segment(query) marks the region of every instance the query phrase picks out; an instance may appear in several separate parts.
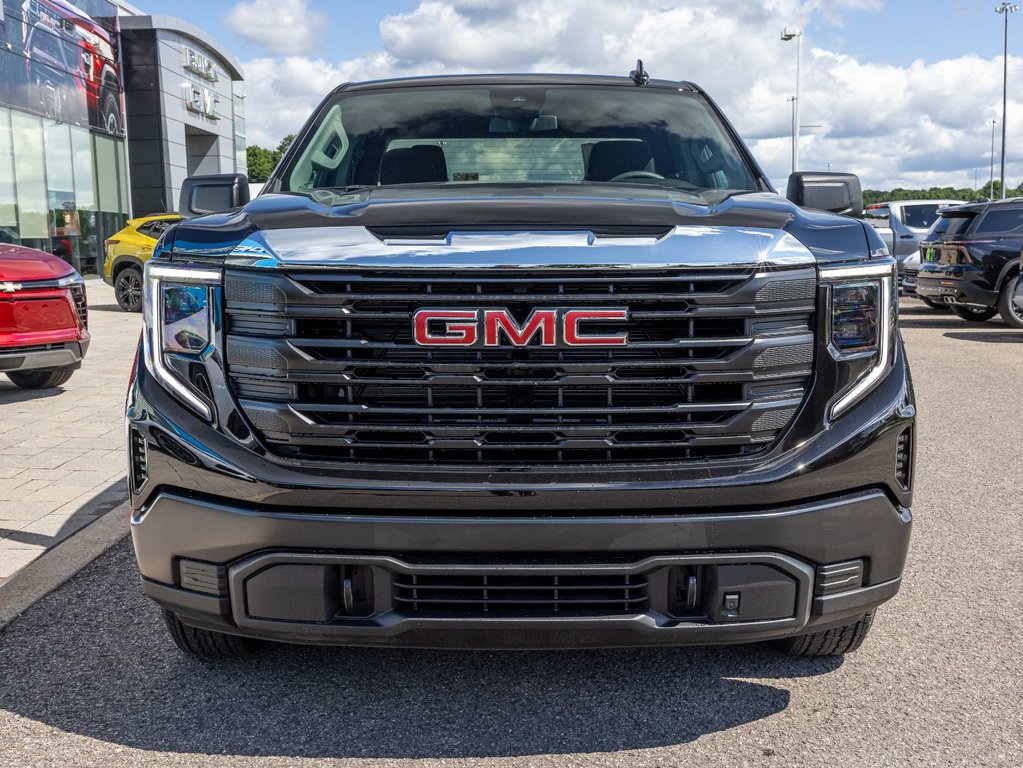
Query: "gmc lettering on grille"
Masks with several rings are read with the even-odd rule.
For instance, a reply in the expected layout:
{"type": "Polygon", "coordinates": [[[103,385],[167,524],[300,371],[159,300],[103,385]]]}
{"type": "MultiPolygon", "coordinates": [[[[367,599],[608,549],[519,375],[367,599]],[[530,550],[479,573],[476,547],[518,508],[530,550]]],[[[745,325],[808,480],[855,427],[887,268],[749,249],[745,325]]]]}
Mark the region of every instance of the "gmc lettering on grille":
{"type": "Polygon", "coordinates": [[[536,309],[520,324],[507,309],[429,309],[419,309],[413,316],[414,341],[422,346],[491,347],[507,346],[524,347],[530,345],[549,347],[605,346],[618,347],[628,345],[628,333],[607,333],[592,324],[628,320],[628,308],[598,308],[578,309],[562,308],[536,309]]]}

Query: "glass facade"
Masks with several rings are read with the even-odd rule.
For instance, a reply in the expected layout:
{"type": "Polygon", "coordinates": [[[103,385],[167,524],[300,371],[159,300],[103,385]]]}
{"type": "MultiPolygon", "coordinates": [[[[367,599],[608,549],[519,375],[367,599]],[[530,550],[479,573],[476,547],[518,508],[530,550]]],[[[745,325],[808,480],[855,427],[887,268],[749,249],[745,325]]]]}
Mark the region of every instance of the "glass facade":
{"type": "Polygon", "coordinates": [[[103,240],[123,227],[129,210],[127,187],[117,8],[107,0],[0,0],[0,145],[0,242],[20,244],[59,255],[84,274],[95,274],[102,268],[103,240]]]}
{"type": "Polygon", "coordinates": [[[244,96],[238,68],[222,60],[215,45],[183,23],[163,16],[155,28],[152,16],[120,16],[111,0],[0,0],[0,243],[20,244],[61,256],[85,276],[102,273],[105,243],[124,227],[133,209],[140,214],[173,210],[180,185],[190,171],[189,138],[196,134],[209,142],[197,172],[246,171],[244,96]],[[214,114],[196,108],[181,92],[182,79],[206,94],[214,114]],[[127,96],[134,98],[128,111],[127,96]]]}
{"type": "Polygon", "coordinates": [[[20,244],[50,252],[62,257],[84,274],[97,274],[102,267],[103,241],[121,229],[128,219],[129,207],[125,145],[122,139],[15,110],[0,107],[0,242],[20,244]]]}

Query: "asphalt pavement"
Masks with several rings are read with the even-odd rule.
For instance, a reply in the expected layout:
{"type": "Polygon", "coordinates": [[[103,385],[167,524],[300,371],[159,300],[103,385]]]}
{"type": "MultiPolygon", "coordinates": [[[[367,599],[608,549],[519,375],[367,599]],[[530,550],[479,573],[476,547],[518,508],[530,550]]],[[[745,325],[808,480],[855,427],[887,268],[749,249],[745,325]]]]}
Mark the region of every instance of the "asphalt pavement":
{"type": "Polygon", "coordinates": [[[904,300],[903,327],[920,407],[914,534],[903,590],[880,611],[864,648],[844,659],[788,659],[763,646],[693,649],[562,652],[451,652],[274,646],[248,660],[203,665],[173,648],[156,609],[140,592],[128,541],[122,542],[0,632],[0,766],[315,766],[326,765],[533,766],[1023,766],[1023,592],[1023,473],[1019,453],[1023,428],[1023,334],[994,321],[974,325],[904,300]]]}
{"type": "Polygon", "coordinates": [[[113,289],[96,279],[87,285],[92,342],[80,369],[62,387],[40,390],[23,390],[0,374],[0,586],[28,564],[127,498],[123,416],[126,385],[141,327],[141,315],[125,313],[116,304],[113,289]]]}

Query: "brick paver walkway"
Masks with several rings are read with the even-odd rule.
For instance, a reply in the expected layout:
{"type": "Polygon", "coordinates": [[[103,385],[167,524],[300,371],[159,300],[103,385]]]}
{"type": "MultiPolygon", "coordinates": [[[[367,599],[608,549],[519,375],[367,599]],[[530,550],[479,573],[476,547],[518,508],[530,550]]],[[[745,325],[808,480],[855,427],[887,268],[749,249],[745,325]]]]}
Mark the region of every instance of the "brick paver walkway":
{"type": "Polygon", "coordinates": [[[61,388],[38,391],[21,390],[0,374],[0,583],[51,547],[94,519],[106,508],[95,503],[98,497],[115,498],[122,492],[126,468],[123,413],[129,371],[141,325],[140,315],[123,313],[115,303],[112,290],[101,282],[88,285],[92,344],[82,368],[61,388]]]}

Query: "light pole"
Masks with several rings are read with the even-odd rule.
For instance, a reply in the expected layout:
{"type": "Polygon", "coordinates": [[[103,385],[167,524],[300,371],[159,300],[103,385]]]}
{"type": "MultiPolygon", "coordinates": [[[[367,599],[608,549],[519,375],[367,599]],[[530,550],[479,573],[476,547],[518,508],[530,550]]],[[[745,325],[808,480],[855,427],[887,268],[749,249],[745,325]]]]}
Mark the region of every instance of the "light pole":
{"type": "Polygon", "coordinates": [[[997,122],[996,118],[990,121],[992,127],[991,138],[990,179],[990,195],[989,199],[994,199],[994,190],[993,186],[994,176],[995,138],[995,126],[997,122]]]}
{"type": "Polygon", "coordinates": [[[792,99],[793,103],[792,130],[792,172],[796,172],[799,166],[800,99],[801,91],[801,66],[803,31],[797,28],[787,27],[781,31],[781,41],[790,41],[796,38],[797,46],[796,86],[795,95],[792,99]]]}
{"type": "Polygon", "coordinates": [[[1007,121],[1006,117],[1007,97],[1007,53],[1008,23],[1009,15],[1019,10],[1019,4],[1003,2],[995,9],[998,14],[1003,14],[1005,18],[1004,29],[1003,68],[1003,100],[1002,123],[1001,170],[1000,176],[1001,186],[1001,198],[1004,199],[1006,195],[1005,184],[1005,154],[1007,121]]]}

